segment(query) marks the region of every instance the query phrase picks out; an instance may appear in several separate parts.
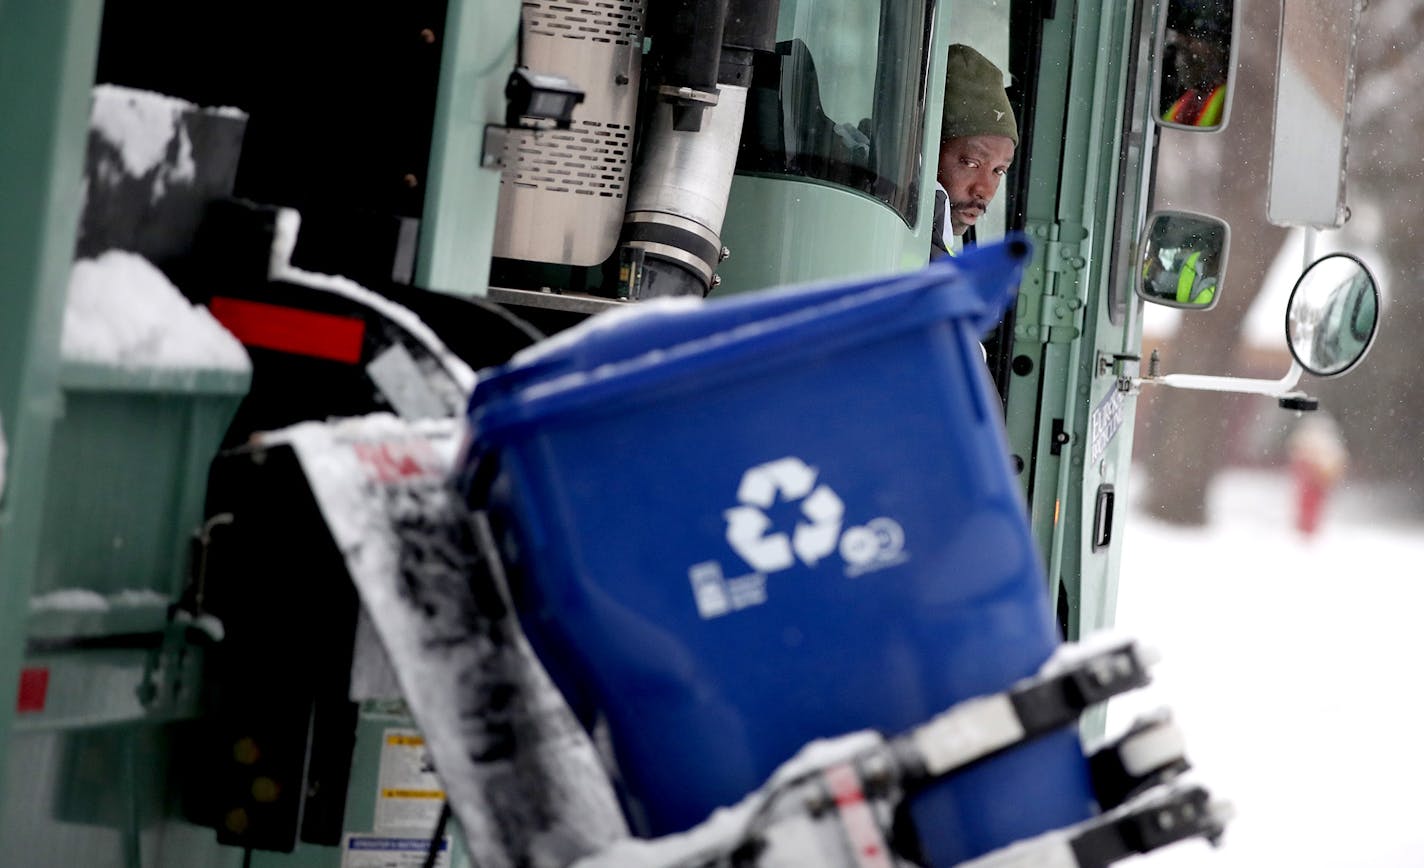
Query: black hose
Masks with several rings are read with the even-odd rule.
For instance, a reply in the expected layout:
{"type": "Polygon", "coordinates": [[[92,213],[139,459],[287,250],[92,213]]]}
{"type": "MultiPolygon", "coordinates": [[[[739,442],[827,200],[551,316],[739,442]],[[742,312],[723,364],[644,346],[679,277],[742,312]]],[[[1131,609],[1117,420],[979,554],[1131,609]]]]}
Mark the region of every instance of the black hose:
{"type": "Polygon", "coordinates": [[[661,0],[649,9],[649,26],[661,84],[710,92],[716,86],[728,0],[661,0]]]}
{"type": "Polygon", "coordinates": [[[718,76],[718,83],[750,88],[755,53],[774,53],[780,0],[729,0],[723,36],[723,43],[718,76]]]}
{"type": "Polygon", "coordinates": [[[446,829],[451,816],[450,804],[447,800],[443,802],[440,814],[433,832],[422,868],[434,868],[440,854],[446,829]]]}
{"type": "Polygon", "coordinates": [[[779,13],[779,0],[729,0],[727,9],[722,42],[725,46],[755,51],[774,52],[776,32],[779,13]]]}

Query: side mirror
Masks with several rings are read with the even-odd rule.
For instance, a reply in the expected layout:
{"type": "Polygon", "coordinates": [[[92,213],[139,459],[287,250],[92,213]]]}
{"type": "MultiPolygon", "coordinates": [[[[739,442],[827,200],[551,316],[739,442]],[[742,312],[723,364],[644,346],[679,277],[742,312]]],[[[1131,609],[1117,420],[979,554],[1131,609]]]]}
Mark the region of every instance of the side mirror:
{"type": "Polygon", "coordinates": [[[1166,4],[1157,43],[1162,49],[1156,75],[1157,110],[1156,119],[1160,126],[1201,132],[1220,130],[1227,125],[1236,64],[1236,21],[1234,0],[1170,0],[1166,4]]]}
{"type": "Polygon", "coordinates": [[[1215,305],[1220,295],[1221,279],[1225,272],[1229,243],[1229,228],[1225,222],[1213,217],[1181,211],[1158,211],[1150,215],[1141,248],[1140,265],[1137,293],[1144,300],[1172,307],[1206,311],[1215,305]]]}
{"type": "Polygon", "coordinates": [[[1359,363],[1367,352],[1377,331],[1379,315],[1379,291],[1375,279],[1363,262],[1348,254],[1332,254],[1317,260],[1306,269],[1293,289],[1286,311],[1286,335],[1289,348],[1296,361],[1308,372],[1316,376],[1329,377],[1342,375],[1359,363]]]}
{"type": "Polygon", "coordinates": [[[1362,261],[1348,254],[1331,254],[1315,261],[1303,272],[1292,292],[1286,311],[1286,338],[1293,360],[1289,371],[1278,380],[1243,378],[1182,373],[1161,374],[1158,370],[1159,360],[1155,349],[1145,378],[1119,376],[1119,389],[1128,391],[1139,385],[1153,384],[1182,389],[1264,395],[1277,398],[1283,408],[1299,411],[1316,409],[1319,401],[1295,389],[1304,371],[1326,378],[1343,374],[1362,361],[1375,336],[1379,318],[1379,294],[1377,282],[1362,261]]]}

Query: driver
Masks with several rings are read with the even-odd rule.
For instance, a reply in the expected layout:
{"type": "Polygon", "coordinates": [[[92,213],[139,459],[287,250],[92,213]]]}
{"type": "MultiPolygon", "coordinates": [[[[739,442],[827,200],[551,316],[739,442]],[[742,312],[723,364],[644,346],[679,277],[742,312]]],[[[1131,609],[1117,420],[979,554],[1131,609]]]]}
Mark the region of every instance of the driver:
{"type": "Polygon", "coordinates": [[[967,45],[955,44],[949,50],[932,240],[931,261],[950,255],[968,229],[980,218],[996,193],[1014,157],[1018,139],[1016,119],[1003,84],[1003,72],[979,52],[967,45]],[[945,235],[946,216],[951,235],[945,235]]]}
{"type": "Polygon", "coordinates": [[[1164,94],[1176,94],[1163,110],[1162,120],[1187,126],[1216,127],[1222,123],[1229,71],[1231,26],[1229,13],[1220,8],[1217,0],[1208,0],[1200,3],[1185,5],[1180,20],[1167,22],[1166,47],[1171,56],[1170,71],[1175,78],[1164,94]]]}
{"type": "Polygon", "coordinates": [[[1179,303],[1202,307],[1208,307],[1213,303],[1218,284],[1215,269],[1212,265],[1210,257],[1204,257],[1201,251],[1192,251],[1186,258],[1177,275],[1175,291],[1175,300],[1179,303]]]}

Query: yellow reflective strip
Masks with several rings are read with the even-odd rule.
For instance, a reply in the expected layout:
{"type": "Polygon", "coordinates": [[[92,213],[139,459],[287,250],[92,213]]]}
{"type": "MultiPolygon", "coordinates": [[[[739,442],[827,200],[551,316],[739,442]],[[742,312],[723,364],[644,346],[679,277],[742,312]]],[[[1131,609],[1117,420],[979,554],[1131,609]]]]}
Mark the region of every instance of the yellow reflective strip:
{"type": "Polygon", "coordinates": [[[405,746],[423,746],[425,742],[424,738],[420,736],[398,735],[388,735],[385,742],[390,745],[405,746]]]}
{"type": "Polygon", "coordinates": [[[440,790],[391,789],[381,789],[382,798],[423,799],[443,799],[445,795],[444,791],[440,790]]]}

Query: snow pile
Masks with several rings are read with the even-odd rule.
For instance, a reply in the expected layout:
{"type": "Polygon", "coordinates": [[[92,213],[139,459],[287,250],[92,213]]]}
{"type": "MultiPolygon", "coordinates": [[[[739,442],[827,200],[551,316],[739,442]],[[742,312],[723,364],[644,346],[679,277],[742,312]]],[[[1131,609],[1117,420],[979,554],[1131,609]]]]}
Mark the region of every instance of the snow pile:
{"type": "Polygon", "coordinates": [[[1424,657],[1424,632],[1418,628],[1424,605],[1424,525],[1402,504],[1399,491],[1381,485],[1343,484],[1331,497],[1319,532],[1306,539],[1294,528],[1295,491],[1287,473],[1234,470],[1215,478],[1208,499],[1209,525],[1197,529],[1167,525],[1135,507],[1125,526],[1117,621],[1120,629],[1145,637],[1164,652],[1150,688],[1111,700],[1109,728],[1155,706],[1170,705],[1197,776],[1238,810],[1218,852],[1199,841],[1172,847],[1143,864],[1152,868],[1341,868],[1400,868],[1424,865],[1424,824],[1418,823],[1419,782],[1424,779],[1424,740],[1420,740],[1419,666],[1424,657]]]}
{"type": "Polygon", "coordinates": [[[134,368],[209,369],[248,372],[252,368],[244,347],[203,307],[191,304],[156,267],[134,253],[112,250],[93,260],[78,260],[72,268],[61,346],[62,357],[69,361],[134,368]]]}
{"type": "Polygon", "coordinates": [[[1083,637],[1079,641],[1062,643],[1040,668],[1036,677],[1041,678],[1055,677],[1081,665],[1095,657],[1120,648],[1130,648],[1134,657],[1143,668],[1149,668],[1159,662],[1160,654],[1155,648],[1115,629],[1109,628],[1097,631],[1083,637]]]}

